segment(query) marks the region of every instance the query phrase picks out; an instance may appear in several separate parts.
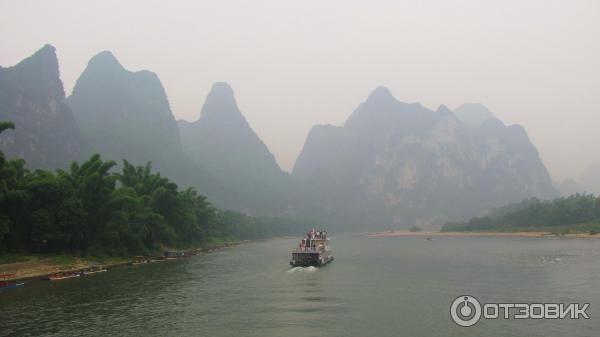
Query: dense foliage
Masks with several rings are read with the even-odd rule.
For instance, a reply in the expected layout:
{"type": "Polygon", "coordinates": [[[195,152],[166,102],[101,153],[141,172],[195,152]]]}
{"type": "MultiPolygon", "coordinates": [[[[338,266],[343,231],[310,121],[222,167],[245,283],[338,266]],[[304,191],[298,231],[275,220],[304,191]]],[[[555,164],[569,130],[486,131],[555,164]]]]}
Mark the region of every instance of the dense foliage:
{"type": "MultiPolygon", "coordinates": [[[[68,170],[47,171],[43,170],[28,171],[23,160],[7,160],[0,151],[0,250],[39,252],[76,252],[84,254],[113,254],[146,253],[156,250],[163,246],[175,246],[205,243],[214,240],[228,240],[251,239],[292,233],[301,231],[299,224],[286,218],[251,217],[231,211],[221,211],[213,207],[208,200],[193,189],[179,190],[176,184],[157,173],[152,172],[150,162],[144,166],[136,166],[124,160],[120,173],[115,171],[116,162],[104,161],[97,154],[81,164],[74,162],[68,170]]],[[[14,128],[13,123],[0,123],[0,132],[7,128],[14,128]]]]}
{"type": "Polygon", "coordinates": [[[473,218],[466,222],[445,224],[441,231],[474,231],[497,230],[529,230],[536,229],[543,230],[547,228],[581,224],[600,223],[600,197],[588,194],[576,194],[571,196],[558,198],[551,200],[542,200],[535,198],[525,200],[519,203],[508,205],[494,210],[487,216],[473,218]]]}

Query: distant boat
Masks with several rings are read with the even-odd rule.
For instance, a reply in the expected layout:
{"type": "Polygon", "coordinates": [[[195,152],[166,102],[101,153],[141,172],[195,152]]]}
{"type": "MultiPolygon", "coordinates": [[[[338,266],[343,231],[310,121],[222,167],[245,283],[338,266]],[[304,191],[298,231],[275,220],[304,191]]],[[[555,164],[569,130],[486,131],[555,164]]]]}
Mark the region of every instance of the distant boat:
{"type": "Polygon", "coordinates": [[[290,265],[295,267],[300,266],[304,267],[313,266],[322,266],[334,260],[332,252],[329,246],[329,239],[327,236],[327,232],[323,230],[319,231],[312,230],[307,233],[298,246],[291,253],[290,265]]]}
{"type": "Polygon", "coordinates": [[[20,288],[24,286],[24,282],[22,282],[15,280],[6,280],[15,276],[15,274],[0,274],[0,291],[8,290],[13,289],[20,288]]]}
{"type": "Polygon", "coordinates": [[[81,275],[81,273],[77,272],[75,273],[58,273],[45,277],[44,280],[51,281],[66,280],[64,279],[79,278],[81,275]]]}

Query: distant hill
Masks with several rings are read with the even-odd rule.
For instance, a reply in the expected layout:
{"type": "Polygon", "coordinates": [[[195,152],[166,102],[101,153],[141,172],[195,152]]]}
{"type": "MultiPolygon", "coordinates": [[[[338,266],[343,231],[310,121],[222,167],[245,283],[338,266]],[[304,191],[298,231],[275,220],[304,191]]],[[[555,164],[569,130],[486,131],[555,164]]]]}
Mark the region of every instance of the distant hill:
{"type": "Polygon", "coordinates": [[[563,181],[557,186],[557,187],[560,192],[563,196],[567,196],[579,193],[580,194],[584,193],[586,191],[585,190],[576,180],[572,179],[567,179],[563,181]]]}
{"type": "MultiPolygon", "coordinates": [[[[535,196],[549,198],[558,195],[536,149],[531,143],[524,129],[517,125],[506,126],[490,113],[485,113],[486,118],[476,118],[470,125],[463,122],[445,106],[440,106],[436,111],[430,110],[417,103],[410,104],[397,101],[387,89],[379,87],[351,115],[342,127],[328,126],[316,126],[310,132],[292,172],[293,177],[301,182],[313,207],[319,204],[322,217],[340,226],[352,226],[356,228],[439,224],[452,219],[462,219],[511,202],[535,196]]],[[[469,111],[477,110],[470,106],[469,111]]]]}
{"type": "Polygon", "coordinates": [[[566,196],[578,193],[580,194],[584,193],[593,194],[600,197],[600,163],[593,163],[588,166],[578,179],[574,179],[570,178],[565,180],[558,184],[558,188],[564,197],[566,196]]]}
{"type": "Polygon", "coordinates": [[[600,196],[600,163],[593,163],[584,171],[579,180],[579,184],[581,185],[583,189],[589,193],[593,193],[600,196]]]}
{"type": "Polygon", "coordinates": [[[183,146],[189,156],[207,168],[211,174],[218,177],[223,183],[227,196],[227,207],[243,211],[252,214],[270,214],[287,212],[289,205],[289,198],[290,180],[289,175],[281,170],[272,154],[250,126],[240,111],[235,100],[232,88],[226,83],[219,82],[214,84],[202,108],[200,118],[193,122],[179,121],[183,146]]]}
{"type": "Polygon", "coordinates": [[[181,145],[178,126],[171,111],[165,91],[156,73],[144,70],[136,72],[127,71],[110,52],[104,51],[93,57],[77,81],[72,93],[67,102],[74,112],[88,146],[85,150],[86,155],[97,152],[105,158],[119,161],[125,158],[134,163],[139,164],[151,161],[154,170],[171,177],[183,187],[194,186],[202,193],[211,196],[218,204],[221,200],[222,194],[218,180],[185,154],[181,145]]]}
{"type": "Polygon", "coordinates": [[[9,158],[19,157],[25,159],[28,168],[59,168],[68,166],[71,161],[78,159],[81,154],[82,144],[81,133],[71,110],[65,103],[65,95],[62,82],[59,77],[59,68],[54,46],[46,45],[34,54],[13,67],[5,68],[0,67],[0,121],[13,121],[16,126],[15,130],[6,130],[0,138],[0,149],[9,158]]]}

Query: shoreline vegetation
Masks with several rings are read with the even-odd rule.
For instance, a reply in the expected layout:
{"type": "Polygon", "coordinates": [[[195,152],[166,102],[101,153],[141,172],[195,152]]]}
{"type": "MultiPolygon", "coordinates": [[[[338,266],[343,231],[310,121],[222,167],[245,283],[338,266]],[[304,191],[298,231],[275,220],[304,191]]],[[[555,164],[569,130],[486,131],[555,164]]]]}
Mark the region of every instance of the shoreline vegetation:
{"type": "Polygon", "coordinates": [[[368,236],[376,237],[405,236],[430,237],[438,236],[484,236],[507,237],[557,237],[580,238],[600,238],[600,198],[590,194],[577,194],[566,197],[562,197],[551,200],[543,200],[536,198],[527,199],[520,202],[493,209],[487,216],[479,217],[474,217],[467,221],[446,223],[439,232],[433,231],[423,232],[418,226],[414,226],[408,231],[398,231],[392,230],[368,233],[368,236]]]}
{"type": "MultiPolygon", "coordinates": [[[[155,262],[200,254],[240,242],[301,233],[311,223],[303,219],[280,216],[257,216],[217,208],[193,187],[181,188],[169,178],[153,171],[150,161],[144,165],[134,165],[123,158],[121,166],[111,160],[104,161],[98,153],[81,162],[72,162],[68,169],[28,169],[23,159],[7,159],[0,150],[0,274],[17,279],[24,279],[59,273],[74,273],[96,266],[111,267],[128,263],[131,258],[155,262]]],[[[13,122],[0,122],[0,132],[15,128],[13,122]]]]}
{"type": "Polygon", "coordinates": [[[492,210],[487,216],[479,217],[474,217],[467,221],[446,223],[441,229],[442,232],[548,232],[555,235],[588,235],[592,236],[600,233],[600,198],[590,194],[576,194],[566,197],[562,197],[551,200],[543,200],[536,198],[527,199],[520,202],[511,204],[492,210]]]}

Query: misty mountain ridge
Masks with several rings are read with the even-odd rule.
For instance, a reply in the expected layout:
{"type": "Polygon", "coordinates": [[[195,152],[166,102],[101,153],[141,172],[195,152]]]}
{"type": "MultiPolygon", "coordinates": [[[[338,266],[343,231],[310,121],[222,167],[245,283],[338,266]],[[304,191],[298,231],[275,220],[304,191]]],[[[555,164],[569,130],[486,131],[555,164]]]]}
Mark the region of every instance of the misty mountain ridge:
{"type": "Polygon", "coordinates": [[[119,161],[124,158],[137,165],[151,161],[154,169],[171,178],[184,187],[193,186],[214,199],[217,203],[221,201],[220,186],[218,180],[213,177],[202,167],[193,161],[185,154],[181,145],[178,125],[173,115],[163,86],[156,74],[146,70],[132,72],[125,69],[111,52],[103,51],[92,58],[77,81],[72,93],[66,101],[74,112],[88,146],[85,150],[86,154],[99,153],[105,158],[119,161]]]}
{"type": "Polygon", "coordinates": [[[125,69],[111,52],[104,51],[93,57],[78,80],[66,104],[54,48],[48,46],[13,68],[0,68],[0,105],[3,119],[15,121],[19,130],[26,131],[18,140],[10,130],[3,133],[0,144],[9,156],[22,156],[34,167],[62,167],[72,160],[82,159],[98,151],[105,159],[127,159],[137,165],[151,160],[154,169],[171,178],[183,187],[194,186],[219,207],[233,209],[256,215],[298,215],[314,219],[325,226],[335,226],[340,229],[403,227],[415,224],[436,224],[481,214],[490,209],[533,196],[548,198],[558,195],[536,149],[521,126],[504,124],[481,104],[464,104],[453,111],[443,105],[432,111],[418,103],[405,103],[397,100],[387,88],[378,87],[355,109],[342,126],[318,125],[311,129],[290,175],[282,171],[268,148],[251,127],[237,105],[232,88],[224,82],[215,83],[202,107],[198,121],[175,121],[164,89],[157,75],[147,70],[132,72],[125,69]]]}
{"type": "Polygon", "coordinates": [[[134,72],[127,71],[109,51],[103,51],[92,58],[84,71],[77,81],[72,93],[66,101],[76,113],[75,115],[83,130],[85,136],[93,147],[101,152],[113,153],[121,159],[128,150],[120,141],[129,138],[130,146],[138,147],[133,155],[142,160],[156,150],[166,150],[177,146],[179,135],[179,131],[171,110],[163,87],[156,74],[145,70],[134,72]],[[146,142],[156,143],[161,148],[155,149],[145,146],[146,142]]]}
{"type": "Polygon", "coordinates": [[[183,146],[188,155],[199,163],[205,165],[211,173],[220,179],[231,197],[228,201],[227,206],[253,214],[259,212],[280,213],[287,210],[288,206],[289,182],[289,175],[281,170],[272,154],[250,126],[239,109],[232,89],[227,83],[217,82],[213,86],[202,108],[200,118],[193,122],[179,121],[183,146]]]}
{"type": "Polygon", "coordinates": [[[458,119],[464,123],[472,127],[480,127],[486,122],[490,120],[497,120],[493,113],[485,106],[479,103],[465,103],[456,108],[453,112],[458,119]]]}
{"type": "Polygon", "coordinates": [[[8,158],[24,158],[28,168],[54,168],[65,167],[73,160],[79,159],[81,153],[82,141],[80,130],[71,110],[65,103],[65,95],[63,85],[60,79],[58,62],[54,47],[50,45],[45,46],[13,67],[5,68],[0,67],[0,121],[13,121],[16,125],[15,130],[6,130],[0,139],[0,148],[8,158]]]}
{"type": "Polygon", "coordinates": [[[357,227],[369,225],[383,227],[390,225],[407,226],[414,223],[433,224],[483,213],[487,210],[512,201],[534,196],[546,198],[557,195],[547,171],[523,128],[517,125],[506,126],[495,118],[482,119],[481,126],[467,125],[443,104],[434,112],[417,103],[404,103],[396,100],[388,89],[379,87],[352,113],[342,127],[328,126],[316,126],[311,130],[291,174],[313,188],[309,197],[325,207],[323,216],[333,221],[351,222],[357,227]]]}

